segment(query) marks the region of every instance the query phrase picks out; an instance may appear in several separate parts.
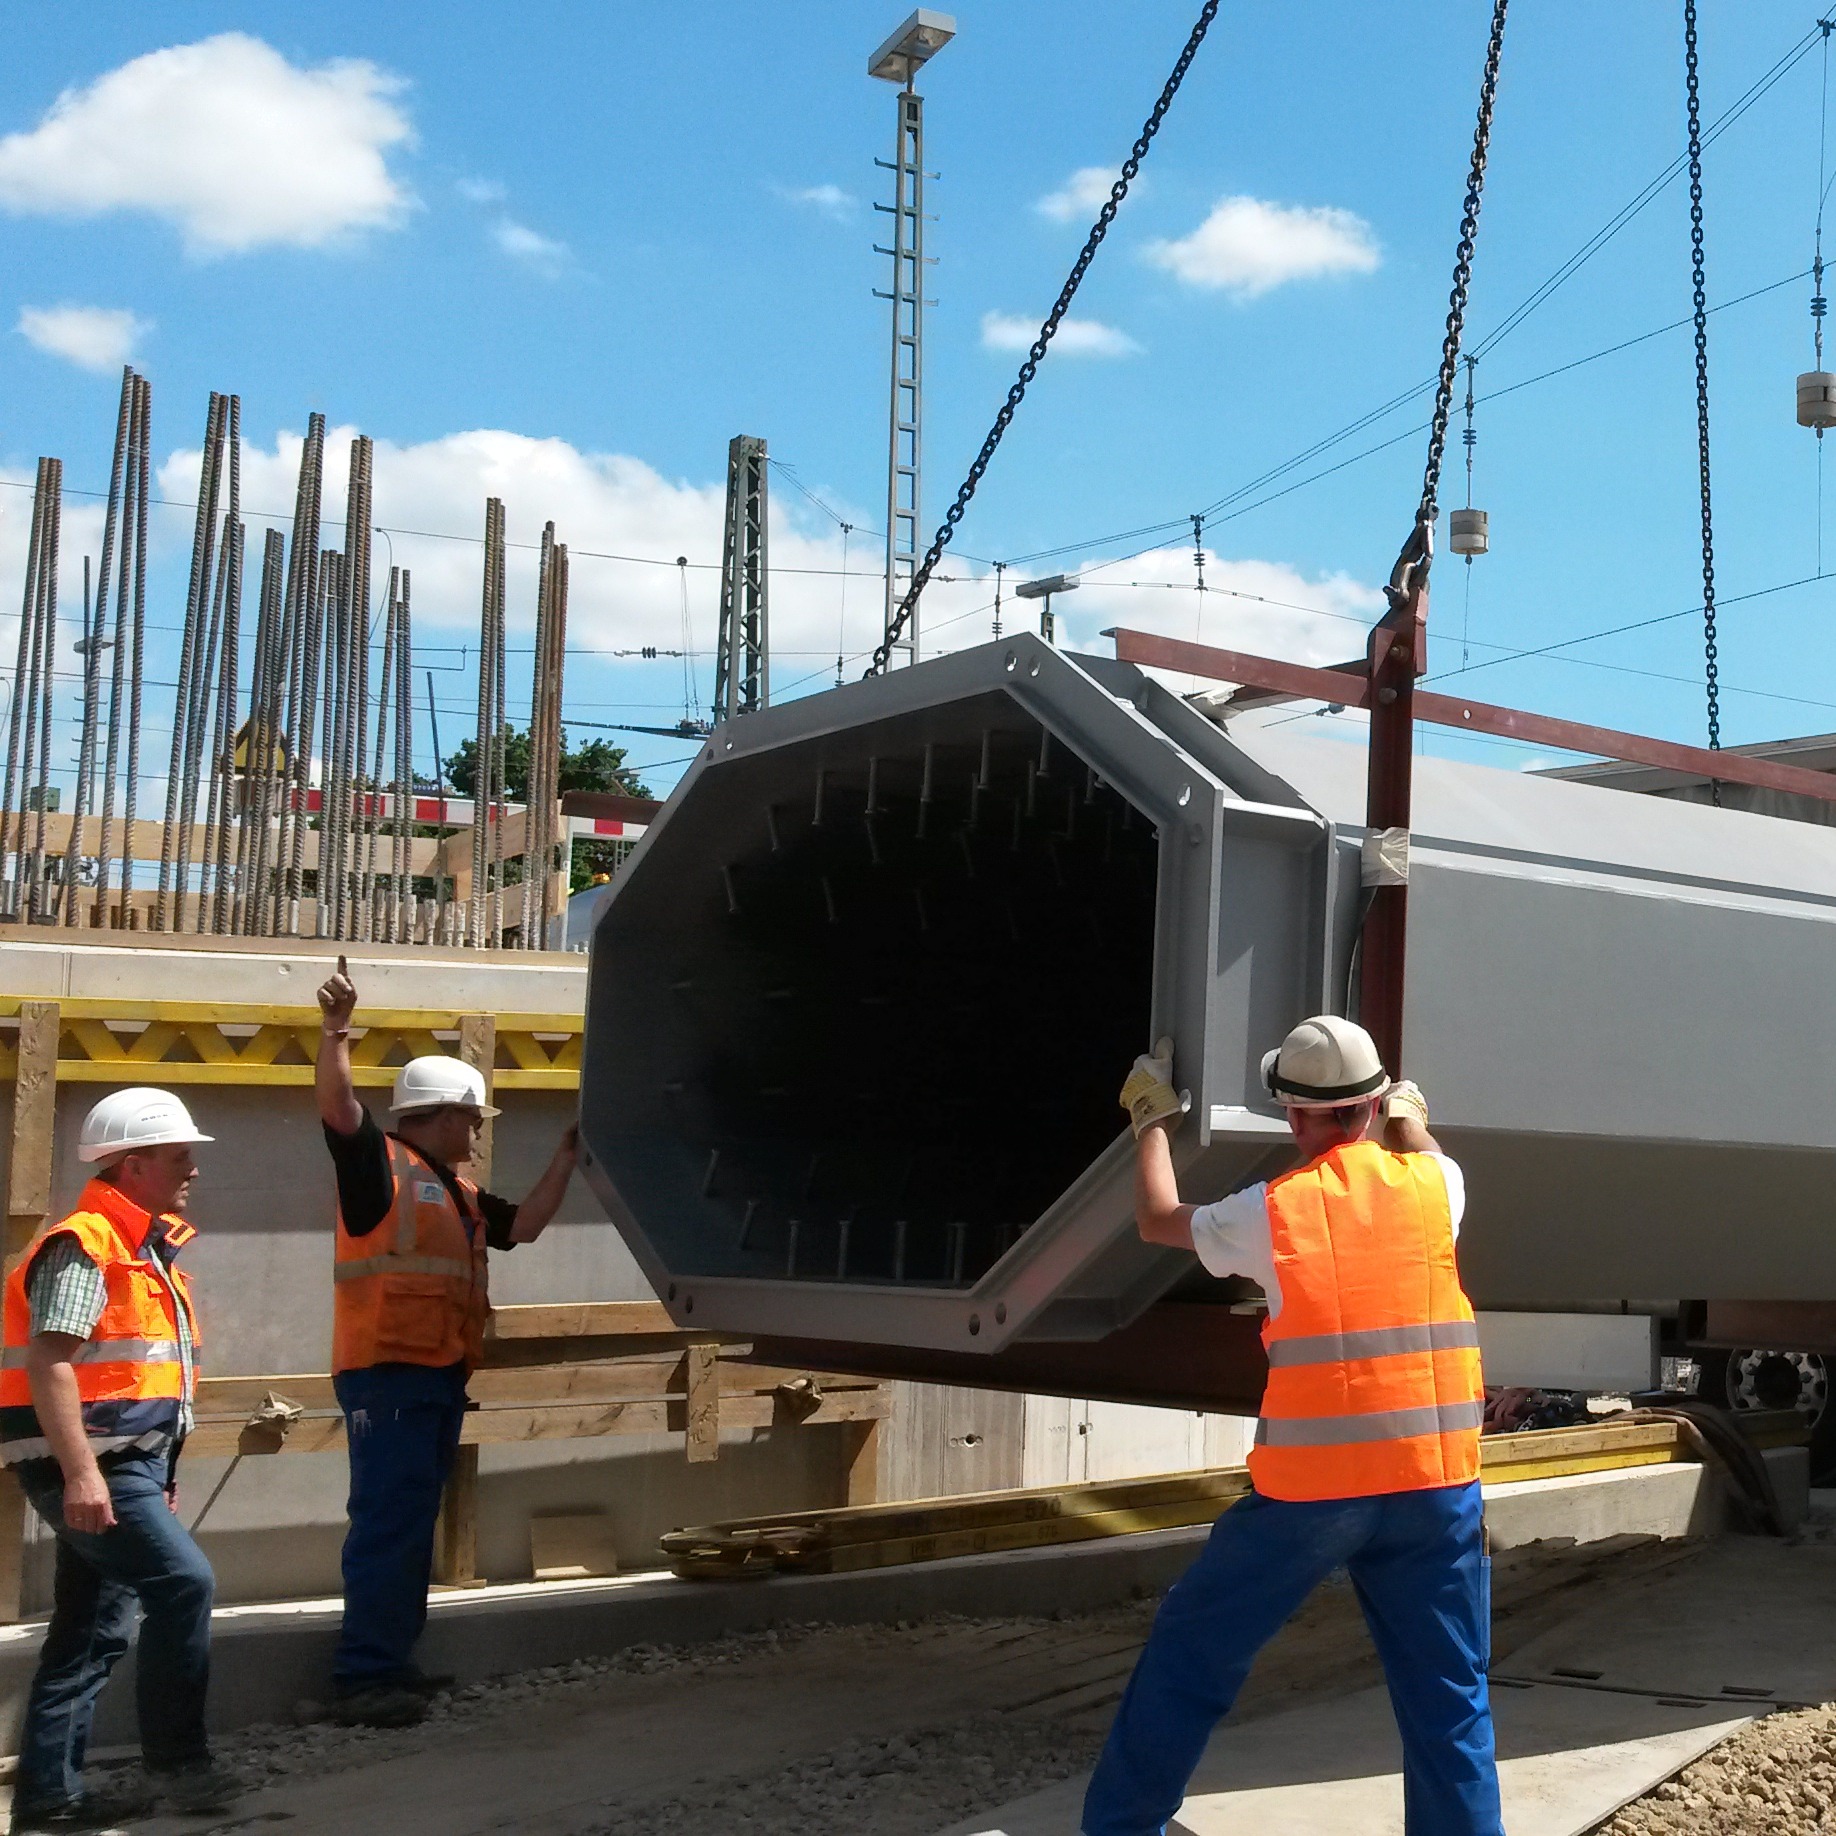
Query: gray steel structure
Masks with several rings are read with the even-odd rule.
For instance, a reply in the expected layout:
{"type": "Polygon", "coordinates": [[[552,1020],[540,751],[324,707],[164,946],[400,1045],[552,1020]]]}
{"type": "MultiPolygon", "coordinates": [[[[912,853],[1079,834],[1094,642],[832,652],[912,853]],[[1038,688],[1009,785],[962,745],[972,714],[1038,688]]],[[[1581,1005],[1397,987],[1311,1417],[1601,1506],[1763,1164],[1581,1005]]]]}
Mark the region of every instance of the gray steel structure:
{"type": "MultiPolygon", "coordinates": [[[[1131,1151],[1114,1095],[1133,1054],[1169,1033],[1192,1112],[1174,1142],[1187,1194],[1211,1197],[1291,1164],[1286,1126],[1259,1086],[1258,1058],[1300,1016],[1353,1003],[1366,766],[1363,748],[1242,717],[1227,728],[1128,664],[1060,653],[1029,634],[805,699],[717,730],[615,882],[593,937],[581,1103],[586,1175],[677,1320],[822,1354],[835,1367],[1252,1408],[1261,1378],[1255,1319],[1240,1289],[1198,1280],[1188,1255],[1141,1244],[1131,1224],[1131,1151]]],[[[1432,1094],[1436,1131],[1467,1169],[1470,1201],[1461,1268],[1479,1306],[1613,1303],[1627,1297],[1836,1298],[1836,1235],[1825,1224],[1836,1170],[1836,834],[1760,815],[1622,795],[1519,773],[1424,758],[1416,763],[1407,1066],[1432,1094]]]]}
{"type": "Polygon", "coordinates": [[[717,723],[764,708],[769,702],[769,494],[767,442],[760,437],[734,436],[730,442],[724,525],[722,569],[712,719],[717,723]]]}

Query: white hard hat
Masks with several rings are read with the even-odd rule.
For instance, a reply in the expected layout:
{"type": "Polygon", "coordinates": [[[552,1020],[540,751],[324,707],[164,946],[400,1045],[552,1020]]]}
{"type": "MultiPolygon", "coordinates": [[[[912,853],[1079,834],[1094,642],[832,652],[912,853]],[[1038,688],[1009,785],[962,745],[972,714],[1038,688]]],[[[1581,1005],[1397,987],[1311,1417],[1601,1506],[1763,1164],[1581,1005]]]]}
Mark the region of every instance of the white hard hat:
{"type": "Polygon", "coordinates": [[[1300,1108],[1341,1107],[1380,1096],[1391,1084],[1370,1034],[1362,1027],[1336,1015],[1317,1015],[1292,1028],[1279,1048],[1262,1059],[1262,1078],[1271,1095],[1286,1106],[1300,1108]]]}
{"type": "Polygon", "coordinates": [[[475,1107],[488,1117],[502,1113],[487,1102],[484,1078],[476,1068],[450,1055],[428,1055],[412,1059],[400,1068],[393,1085],[391,1113],[400,1114],[449,1106],[475,1107]]]}
{"type": "Polygon", "coordinates": [[[111,1160],[136,1150],[169,1144],[210,1142],[214,1138],[200,1132],[180,1098],[165,1090],[147,1087],[135,1087],[114,1091],[91,1108],[80,1129],[78,1159],[86,1164],[111,1160]]]}

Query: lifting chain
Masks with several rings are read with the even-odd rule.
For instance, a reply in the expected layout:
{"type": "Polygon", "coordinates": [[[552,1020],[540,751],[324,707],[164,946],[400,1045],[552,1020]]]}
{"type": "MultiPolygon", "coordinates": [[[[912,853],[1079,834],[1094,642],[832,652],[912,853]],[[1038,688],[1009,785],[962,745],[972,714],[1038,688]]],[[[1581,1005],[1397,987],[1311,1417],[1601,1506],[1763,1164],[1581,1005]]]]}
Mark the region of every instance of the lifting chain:
{"type": "Polygon", "coordinates": [[[1414,526],[1393,570],[1389,590],[1393,606],[1418,588],[1432,561],[1434,526],[1438,512],[1438,493],[1457,374],[1488,155],[1504,32],[1509,0],[1495,0],[1439,371],[1421,501],[1414,526]]]}
{"type": "Polygon", "coordinates": [[[1161,93],[1094,224],[1054,306],[1043,323],[974,462],[929,547],[864,675],[870,677],[885,672],[892,652],[940,558],[950,541],[1068,310],[1074,296],[1109,229],[1219,9],[1220,0],[1207,0],[1161,93]]]}
{"type": "MultiPolygon", "coordinates": [[[[1702,144],[1698,79],[1697,0],[1684,0],[1694,335],[1701,521],[1706,702],[1709,749],[1720,749],[1718,655],[1711,488],[1709,396],[1701,161],[1702,144]]],[[[1715,807],[1721,806],[1720,784],[1712,781],[1710,788],[1715,807]]]]}

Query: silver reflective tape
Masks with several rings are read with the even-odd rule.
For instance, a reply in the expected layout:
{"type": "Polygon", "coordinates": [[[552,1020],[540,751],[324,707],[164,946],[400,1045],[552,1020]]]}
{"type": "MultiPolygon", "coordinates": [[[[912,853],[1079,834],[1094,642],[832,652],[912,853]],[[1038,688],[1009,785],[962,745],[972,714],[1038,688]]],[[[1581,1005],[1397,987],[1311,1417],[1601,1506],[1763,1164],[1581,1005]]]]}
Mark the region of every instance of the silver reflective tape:
{"type": "Polygon", "coordinates": [[[1480,1342],[1475,1321],[1452,1321],[1274,1340],[1267,1350],[1270,1369],[1348,1362],[1352,1360],[1457,1349],[1478,1348],[1480,1342]]]}
{"type": "MultiPolygon", "coordinates": [[[[159,1363],[180,1361],[180,1348],[175,1340],[97,1340],[91,1339],[78,1346],[69,1356],[69,1363],[159,1363]]],[[[0,1368],[13,1369],[26,1368],[28,1361],[28,1350],[24,1347],[7,1347],[0,1355],[0,1368]]]]}
{"type": "Polygon", "coordinates": [[[376,1256],[337,1263],[334,1269],[334,1280],[345,1281],[375,1275],[412,1273],[436,1275],[471,1282],[472,1264],[462,1259],[385,1253],[376,1256]]]}
{"type": "Polygon", "coordinates": [[[73,1351],[70,1361],[74,1363],[113,1362],[155,1363],[180,1361],[180,1348],[176,1340],[100,1340],[90,1339],[73,1351]]]}
{"type": "Polygon", "coordinates": [[[1348,1416],[1312,1418],[1259,1418],[1256,1436],[1256,1444],[1274,1447],[1319,1447],[1369,1443],[1479,1429],[1485,1408],[1482,1399],[1469,1402],[1434,1405],[1348,1416]]]}
{"type": "MultiPolygon", "coordinates": [[[[96,1455],[129,1450],[159,1451],[170,1444],[172,1436],[164,1430],[152,1430],[138,1436],[89,1436],[89,1444],[96,1455]]],[[[48,1440],[40,1437],[0,1442],[0,1464],[15,1464],[32,1459],[52,1457],[53,1451],[48,1440]]]]}

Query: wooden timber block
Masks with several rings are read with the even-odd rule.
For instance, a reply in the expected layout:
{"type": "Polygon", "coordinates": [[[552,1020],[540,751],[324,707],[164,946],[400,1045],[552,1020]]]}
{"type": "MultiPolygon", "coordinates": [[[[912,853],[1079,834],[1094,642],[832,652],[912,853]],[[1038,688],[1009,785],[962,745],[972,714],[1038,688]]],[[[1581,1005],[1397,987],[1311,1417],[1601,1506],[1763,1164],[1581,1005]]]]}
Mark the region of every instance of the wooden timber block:
{"type": "Polygon", "coordinates": [[[537,1514],[529,1519],[532,1571],[536,1581],[556,1581],[608,1576],[619,1572],[611,1517],[604,1512],[537,1514]]]}
{"type": "Polygon", "coordinates": [[[476,1570],[476,1530],[479,1465],[476,1445],[462,1445],[457,1449],[443,1498],[436,1531],[435,1564],[436,1579],[441,1587],[468,1589],[485,1585],[476,1570]]]}

